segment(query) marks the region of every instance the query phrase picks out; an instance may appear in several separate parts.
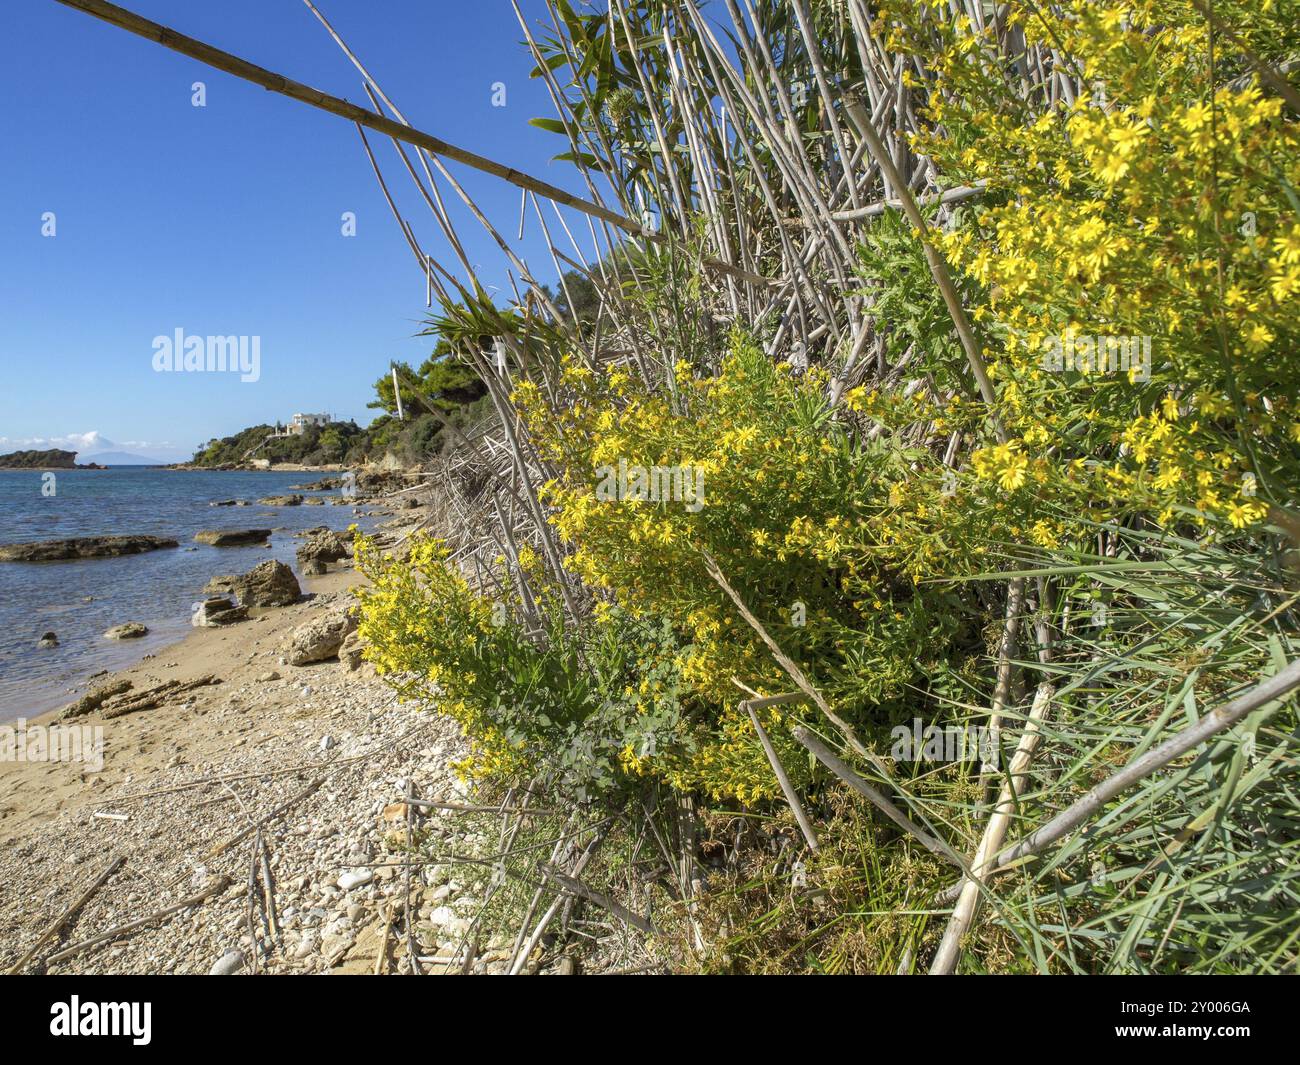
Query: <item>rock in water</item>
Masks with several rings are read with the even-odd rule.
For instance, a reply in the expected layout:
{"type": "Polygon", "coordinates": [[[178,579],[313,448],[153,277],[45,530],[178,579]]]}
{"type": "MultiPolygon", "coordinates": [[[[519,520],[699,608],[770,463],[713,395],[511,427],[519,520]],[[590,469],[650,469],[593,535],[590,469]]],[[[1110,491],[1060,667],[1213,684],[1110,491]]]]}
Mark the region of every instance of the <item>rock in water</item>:
{"type": "Polygon", "coordinates": [[[336,656],[345,638],[358,627],[355,607],[342,611],[330,613],[310,620],[293,631],[285,651],[286,664],[298,666],[327,660],[336,656]]]}
{"type": "Polygon", "coordinates": [[[327,529],[313,535],[307,542],[297,549],[296,556],[299,563],[303,565],[311,561],[317,561],[325,563],[338,561],[348,557],[349,553],[347,546],[337,532],[327,529]]]}
{"type": "Polygon", "coordinates": [[[195,541],[217,547],[238,546],[264,543],[271,535],[272,529],[232,529],[230,530],[202,530],[194,536],[195,541]]]}
{"type": "Polygon", "coordinates": [[[177,540],[151,536],[137,536],[127,535],[48,540],[0,546],[0,561],[34,562],[122,556],[178,546],[177,540]]]}
{"type": "Polygon", "coordinates": [[[36,645],[41,648],[50,648],[57,647],[59,643],[56,633],[52,631],[47,631],[42,634],[36,645]]]}
{"type": "Polygon", "coordinates": [[[208,581],[203,590],[204,594],[211,596],[235,595],[237,585],[240,580],[240,576],[235,574],[228,574],[215,576],[208,581]]]}
{"type": "Polygon", "coordinates": [[[261,505],[273,507],[288,507],[301,505],[304,500],[304,496],[295,494],[293,495],[284,495],[261,498],[257,502],[261,505]]]}
{"type": "Polygon", "coordinates": [[[228,597],[215,597],[205,600],[196,607],[191,617],[191,624],[196,627],[216,627],[241,621],[247,618],[248,608],[244,606],[236,606],[228,597]]]}
{"type": "Polygon", "coordinates": [[[276,560],[270,560],[260,564],[244,575],[224,575],[213,578],[203,590],[210,594],[232,594],[237,596],[241,605],[247,607],[282,606],[289,605],[297,601],[301,595],[299,584],[290,567],[276,560]]]}
{"type": "Polygon", "coordinates": [[[276,560],[270,560],[257,566],[242,578],[239,596],[242,604],[250,606],[284,606],[295,602],[301,597],[301,590],[293,571],[288,565],[276,560]]]}
{"type": "Polygon", "coordinates": [[[117,640],[139,638],[145,636],[149,631],[148,627],[138,622],[127,622],[111,628],[103,634],[105,638],[117,640]]]}
{"type": "Polygon", "coordinates": [[[215,962],[210,970],[208,975],[232,975],[238,972],[244,965],[244,956],[240,950],[230,950],[215,962]]]}

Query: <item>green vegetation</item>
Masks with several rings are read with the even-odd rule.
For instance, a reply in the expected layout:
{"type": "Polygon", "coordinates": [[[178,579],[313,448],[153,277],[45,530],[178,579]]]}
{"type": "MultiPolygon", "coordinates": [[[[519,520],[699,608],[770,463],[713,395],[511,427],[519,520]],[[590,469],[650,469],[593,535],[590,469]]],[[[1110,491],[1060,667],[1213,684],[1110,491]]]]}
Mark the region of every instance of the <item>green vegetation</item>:
{"type": "Polygon", "coordinates": [[[380,377],[374,384],[376,398],[367,406],[385,411],[363,430],[353,422],[332,422],[322,426],[307,426],[301,434],[284,436],[284,425],[259,425],[248,428],[233,436],[211,441],[194,455],[193,463],[202,466],[232,465],[260,458],[276,463],[315,465],[358,465],[390,456],[405,465],[419,465],[446,445],[444,421],[462,429],[474,423],[482,414],[485,389],[474,371],[451,353],[449,345],[443,340],[416,372],[407,363],[396,363],[401,389],[404,419],[398,420],[391,373],[380,377]]]}
{"type": "Polygon", "coordinates": [[[566,119],[536,122],[571,139],[564,158],[608,183],[628,216],[658,220],[590,267],[578,315],[541,287],[502,309],[482,295],[445,302],[434,322],[451,349],[481,361],[482,337],[503,337],[507,365],[479,373],[498,417],[491,445],[454,453],[477,476],[449,490],[464,521],[390,559],[360,541],[367,655],[401,693],[459,721],[473,749],[462,768],[487,797],[527,795],[564,813],[549,825],[601,854],[583,876],[655,920],[654,951],[670,966],[701,971],[1148,973],[1295,972],[1300,963],[1300,716],[1290,691],[1141,778],[1039,854],[986,876],[979,909],[955,903],[962,873],[937,851],[971,856],[1026,838],[1121,769],[1300,658],[1300,365],[1294,357],[1300,295],[1300,106],[1276,68],[1300,51],[1300,25],[1282,4],[1219,0],[1222,36],[1188,0],[1061,5],[769,0],[733,27],[735,49],[712,38],[695,5],[625,5],[584,14],[551,0],[561,39],[533,42],[566,119]],[[910,751],[907,741],[927,726],[990,737],[992,750],[910,751]],[[883,797],[871,806],[846,777],[883,797]],[[806,811],[816,845],[795,824],[806,811]]]}
{"type": "Polygon", "coordinates": [[[250,427],[232,436],[211,441],[194,455],[193,464],[201,466],[233,465],[256,459],[264,459],[276,463],[323,465],[355,461],[368,450],[368,436],[355,423],[332,422],[322,426],[307,426],[301,434],[275,437],[276,432],[284,433],[283,426],[261,425],[250,427]]]}

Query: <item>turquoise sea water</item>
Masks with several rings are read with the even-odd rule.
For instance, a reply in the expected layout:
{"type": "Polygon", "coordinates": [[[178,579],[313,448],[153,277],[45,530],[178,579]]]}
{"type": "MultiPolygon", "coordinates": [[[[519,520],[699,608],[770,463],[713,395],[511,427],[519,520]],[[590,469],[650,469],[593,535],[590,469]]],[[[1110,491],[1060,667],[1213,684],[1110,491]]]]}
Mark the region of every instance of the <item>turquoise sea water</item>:
{"type": "MultiPolygon", "coordinates": [[[[123,668],[188,633],[192,604],[203,597],[202,588],[214,574],[244,572],[263,560],[275,557],[295,567],[296,531],[322,524],[341,529],[359,519],[350,505],[301,506],[270,509],[255,502],[260,497],[290,494],[290,486],[320,480],[323,474],[299,472],[179,471],[141,467],[117,467],[101,471],[56,471],[54,496],[43,495],[41,471],[0,471],[0,544],[97,535],[144,534],[174,538],[180,547],[117,558],[41,563],[0,562],[0,721],[37,714],[72,700],[93,672],[123,668]],[[271,547],[214,548],[192,541],[201,528],[272,527],[271,547]],[[151,631],[145,638],[120,642],[102,638],[106,629],[129,620],[143,622],[151,631]],[[37,641],[47,629],[56,632],[61,645],[52,649],[37,648],[37,641]],[[212,500],[248,499],[249,507],[210,507],[212,500]]],[[[305,496],[332,496],[337,493],[299,492],[305,496]]]]}

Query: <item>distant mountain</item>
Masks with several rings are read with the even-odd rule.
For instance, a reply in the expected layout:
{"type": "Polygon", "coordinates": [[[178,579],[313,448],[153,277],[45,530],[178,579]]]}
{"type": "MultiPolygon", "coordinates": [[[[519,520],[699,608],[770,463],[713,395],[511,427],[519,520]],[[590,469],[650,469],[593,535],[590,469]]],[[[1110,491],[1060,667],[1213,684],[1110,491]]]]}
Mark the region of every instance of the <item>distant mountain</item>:
{"type": "Polygon", "coordinates": [[[87,457],[85,461],[107,466],[122,465],[164,465],[164,460],[118,451],[100,453],[87,457]]]}

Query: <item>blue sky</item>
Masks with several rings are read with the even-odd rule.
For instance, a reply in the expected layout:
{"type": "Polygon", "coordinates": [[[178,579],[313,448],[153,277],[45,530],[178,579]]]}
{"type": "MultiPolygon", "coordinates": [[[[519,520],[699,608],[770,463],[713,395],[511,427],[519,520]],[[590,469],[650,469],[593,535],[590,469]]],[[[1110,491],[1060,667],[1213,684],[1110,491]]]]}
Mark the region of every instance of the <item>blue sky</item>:
{"type": "MultiPolygon", "coordinates": [[[[323,411],[368,424],[373,383],[393,358],[419,363],[432,345],[414,335],[425,312],[424,283],[382,198],[354,127],[342,120],[233,78],[51,0],[6,4],[6,62],[0,65],[0,141],[5,147],[0,187],[0,449],[65,445],[83,453],[120,449],[160,458],[188,457],[205,440],[300,411],[323,411]],[[260,336],[261,378],[247,384],[234,375],[154,372],[152,339],[180,328],[188,335],[260,336]],[[343,212],[356,212],[357,236],[341,236],[343,212]],[[193,82],[206,83],[206,107],[192,106],[193,82]],[[42,236],[44,213],[54,212],[56,236],[42,236]]],[[[549,161],[565,148],[561,138],[528,125],[528,118],[553,113],[542,81],[527,78],[532,63],[508,0],[321,0],[318,5],[414,126],[580,193],[582,182],[570,164],[549,161]],[[506,107],[492,106],[492,84],[506,85],[506,107]]],[[[360,77],[301,0],[126,0],[124,7],[322,90],[364,103],[360,77]]],[[[371,145],[425,249],[450,266],[453,260],[388,141],[372,134],[371,145]]],[[[498,228],[512,238],[518,225],[519,191],[492,177],[450,165],[498,228]]],[[[451,207],[468,252],[486,282],[508,291],[505,259],[459,201],[451,207]]],[[[555,274],[533,218],[522,249],[536,276],[549,281],[555,274]]],[[[526,17],[541,18],[540,4],[523,0],[526,17]]]]}

